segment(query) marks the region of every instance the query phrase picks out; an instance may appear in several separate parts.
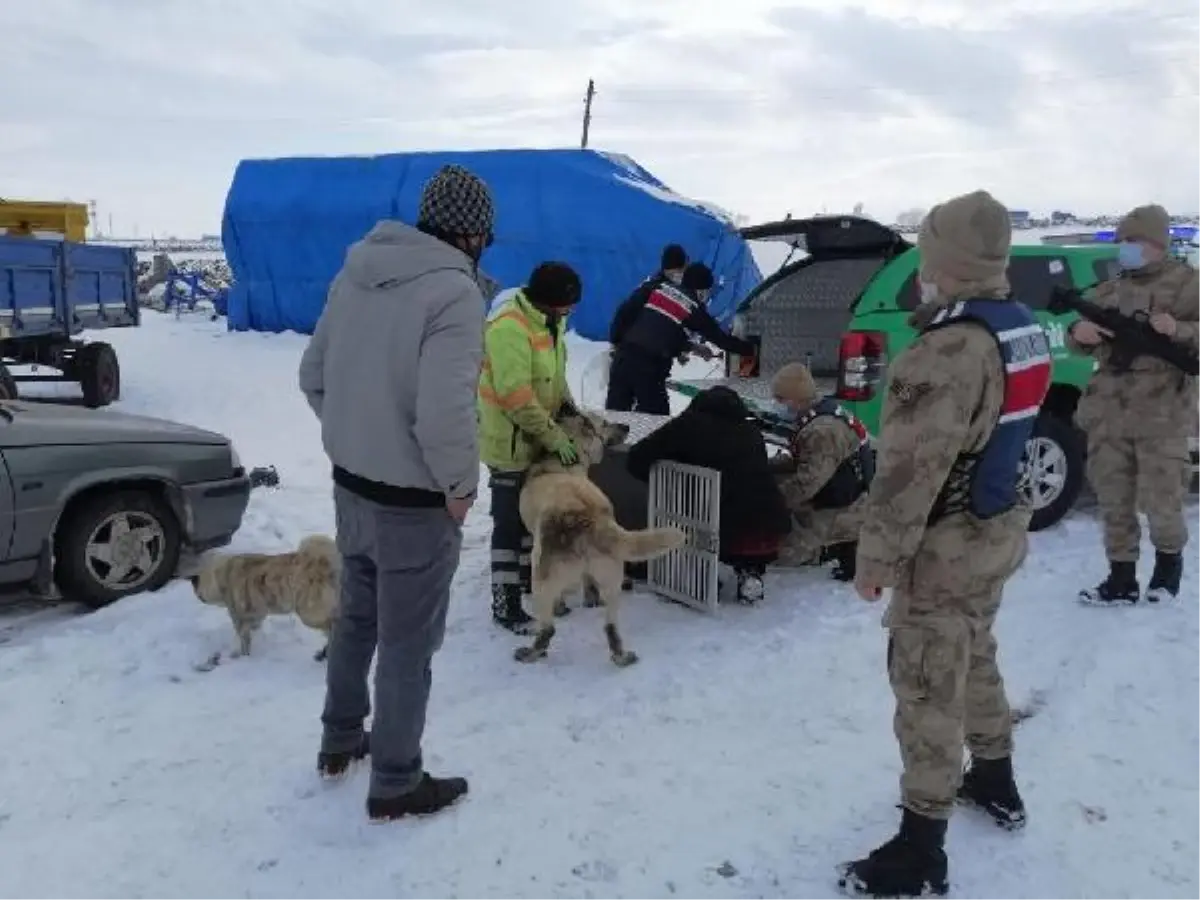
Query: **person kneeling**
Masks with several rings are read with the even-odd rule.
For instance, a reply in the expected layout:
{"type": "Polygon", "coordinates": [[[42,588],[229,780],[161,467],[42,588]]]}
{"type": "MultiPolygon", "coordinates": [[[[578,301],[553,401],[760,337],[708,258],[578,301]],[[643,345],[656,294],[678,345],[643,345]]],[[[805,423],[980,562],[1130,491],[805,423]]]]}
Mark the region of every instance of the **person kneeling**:
{"type": "Polygon", "coordinates": [[[781,542],[791,529],[791,519],[770,468],[762,433],[742,400],[729,388],[718,386],[707,389],[695,397],[685,411],[631,447],[626,461],[629,472],[641,481],[648,481],[653,464],[666,460],[712,469],[720,472],[720,561],[734,569],[737,579],[737,601],[754,605],[764,594],[762,578],[767,566],[776,560],[781,542]]]}
{"type": "Polygon", "coordinates": [[[781,554],[781,564],[797,566],[835,562],[833,577],[843,581],[854,580],[858,533],[862,525],[867,489],[873,476],[874,456],[864,425],[832,398],[818,398],[816,385],[806,365],[792,362],[779,370],[771,381],[778,414],[792,423],[793,431],[788,452],[772,460],[772,468],[779,476],[782,493],[796,525],[781,554]]]}

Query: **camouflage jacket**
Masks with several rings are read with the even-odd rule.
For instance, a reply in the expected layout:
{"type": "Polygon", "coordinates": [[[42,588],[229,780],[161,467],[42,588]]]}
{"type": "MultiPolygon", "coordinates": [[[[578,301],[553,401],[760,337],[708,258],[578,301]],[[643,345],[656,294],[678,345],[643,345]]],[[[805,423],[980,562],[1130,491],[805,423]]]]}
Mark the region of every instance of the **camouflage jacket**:
{"type": "MultiPolygon", "coordinates": [[[[1077,409],[1076,423],[1093,436],[1175,438],[1194,436],[1197,430],[1197,381],[1165,362],[1149,355],[1135,358],[1128,372],[1116,372],[1108,365],[1109,347],[1104,343],[1086,348],[1068,336],[1068,344],[1075,350],[1092,355],[1098,363],[1077,409]]],[[[1096,287],[1090,299],[1100,305],[1117,308],[1122,314],[1167,312],[1178,321],[1174,341],[1197,349],[1200,286],[1195,269],[1177,260],[1168,259],[1144,272],[1127,272],[1096,287]]]]}
{"type": "Polygon", "coordinates": [[[823,415],[817,417],[795,435],[789,448],[791,459],[787,477],[780,479],[780,486],[789,508],[794,509],[810,503],[813,498],[833,477],[839,466],[858,451],[859,439],[851,427],[833,416],[823,415]]]}
{"type": "MultiPolygon", "coordinates": [[[[962,323],[922,334],[891,363],[878,436],[876,471],[869,493],[865,519],[859,538],[858,577],[877,585],[910,590],[916,576],[922,584],[959,580],[969,587],[973,571],[990,578],[993,560],[997,577],[1006,577],[1022,555],[1029,513],[1024,506],[986,521],[964,513],[950,515],[929,526],[929,514],[959,454],[981,451],[995,426],[1004,400],[1005,380],[1000,353],[993,336],[977,324],[962,323]],[[940,579],[937,568],[956,568],[940,579]],[[927,570],[914,576],[914,569],[922,565],[927,570]],[[995,545],[997,554],[986,552],[995,545]]],[[[921,328],[942,305],[925,304],[914,315],[914,324],[921,328]]]]}

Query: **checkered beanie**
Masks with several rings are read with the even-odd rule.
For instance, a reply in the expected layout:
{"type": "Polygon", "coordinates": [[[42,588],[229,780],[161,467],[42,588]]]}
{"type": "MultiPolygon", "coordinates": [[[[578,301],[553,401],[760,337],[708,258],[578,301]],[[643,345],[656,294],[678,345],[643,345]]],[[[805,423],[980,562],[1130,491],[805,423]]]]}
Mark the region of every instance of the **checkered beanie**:
{"type": "Polygon", "coordinates": [[[492,235],[494,223],[494,206],[491,191],[485,182],[467,169],[450,163],[441,169],[425,184],[419,206],[418,222],[442,234],[457,236],[492,235]]]}

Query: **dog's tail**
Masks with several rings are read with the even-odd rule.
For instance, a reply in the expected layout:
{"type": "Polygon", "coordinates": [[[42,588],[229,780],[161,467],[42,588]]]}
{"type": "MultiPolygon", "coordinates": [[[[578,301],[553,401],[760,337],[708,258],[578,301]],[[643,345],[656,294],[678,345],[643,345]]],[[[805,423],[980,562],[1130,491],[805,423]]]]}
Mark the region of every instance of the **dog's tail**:
{"type": "Polygon", "coordinates": [[[646,561],[665,554],[676,548],[683,546],[686,541],[686,534],[679,529],[671,526],[632,531],[624,529],[616,522],[611,519],[598,525],[598,543],[606,547],[611,545],[615,556],[625,561],[635,562],[646,561]]]}

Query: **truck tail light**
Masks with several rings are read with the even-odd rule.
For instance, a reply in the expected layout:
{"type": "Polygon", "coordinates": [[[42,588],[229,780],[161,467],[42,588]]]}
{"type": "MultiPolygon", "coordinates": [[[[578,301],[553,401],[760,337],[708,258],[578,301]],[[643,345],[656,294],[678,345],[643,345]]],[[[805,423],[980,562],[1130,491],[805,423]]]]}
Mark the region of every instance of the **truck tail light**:
{"type": "Polygon", "coordinates": [[[886,366],[886,336],[880,331],[852,331],[843,334],[839,347],[839,364],[837,394],[838,399],[846,401],[865,401],[872,398],[886,366]]]}

